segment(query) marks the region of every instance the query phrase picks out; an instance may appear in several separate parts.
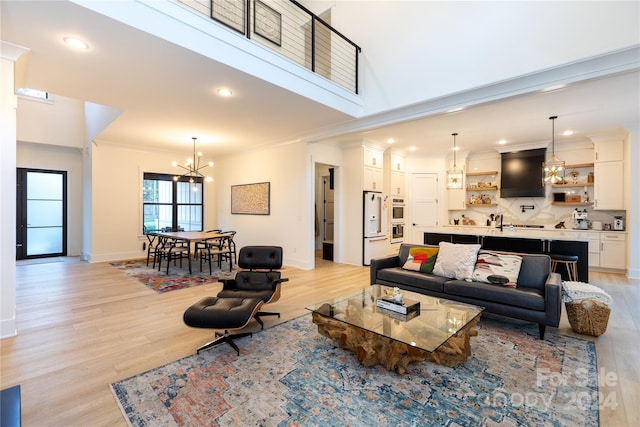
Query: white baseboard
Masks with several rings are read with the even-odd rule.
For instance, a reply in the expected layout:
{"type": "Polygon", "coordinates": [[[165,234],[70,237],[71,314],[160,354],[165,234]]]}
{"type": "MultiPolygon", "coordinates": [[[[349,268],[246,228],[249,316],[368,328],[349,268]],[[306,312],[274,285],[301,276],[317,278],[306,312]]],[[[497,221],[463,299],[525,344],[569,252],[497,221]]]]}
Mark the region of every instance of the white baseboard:
{"type": "Polygon", "coordinates": [[[16,323],[15,319],[8,319],[0,321],[0,339],[3,339],[13,337],[17,335],[16,323]]]}

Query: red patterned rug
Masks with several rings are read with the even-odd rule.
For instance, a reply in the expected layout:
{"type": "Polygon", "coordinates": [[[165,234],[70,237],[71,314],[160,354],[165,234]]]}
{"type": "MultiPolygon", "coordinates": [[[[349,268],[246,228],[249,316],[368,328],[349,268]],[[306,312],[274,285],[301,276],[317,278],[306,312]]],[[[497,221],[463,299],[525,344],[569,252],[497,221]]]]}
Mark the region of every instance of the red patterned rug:
{"type": "Polygon", "coordinates": [[[112,262],[109,264],[117,269],[139,281],[149,288],[160,293],[216,282],[222,279],[231,279],[235,277],[235,271],[228,272],[228,264],[223,263],[222,270],[215,268],[209,276],[208,266],[203,266],[203,272],[200,272],[198,262],[194,260],[192,270],[193,274],[189,274],[187,262],[183,262],[183,267],[171,265],[167,275],[164,267],[161,272],[156,268],[152,268],[151,264],[147,267],[145,258],[136,260],[131,260],[112,262]]]}

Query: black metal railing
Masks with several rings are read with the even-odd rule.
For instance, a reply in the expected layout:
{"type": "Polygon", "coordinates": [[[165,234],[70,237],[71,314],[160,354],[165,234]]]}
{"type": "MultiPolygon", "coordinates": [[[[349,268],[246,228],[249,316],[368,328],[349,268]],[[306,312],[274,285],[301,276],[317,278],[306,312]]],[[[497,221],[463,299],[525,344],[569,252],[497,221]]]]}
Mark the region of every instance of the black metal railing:
{"type": "Polygon", "coordinates": [[[180,2],[230,28],[259,44],[357,94],[359,89],[358,84],[358,58],[361,48],[335,29],[328,22],[331,16],[319,17],[294,0],[179,0],[180,2]]]}

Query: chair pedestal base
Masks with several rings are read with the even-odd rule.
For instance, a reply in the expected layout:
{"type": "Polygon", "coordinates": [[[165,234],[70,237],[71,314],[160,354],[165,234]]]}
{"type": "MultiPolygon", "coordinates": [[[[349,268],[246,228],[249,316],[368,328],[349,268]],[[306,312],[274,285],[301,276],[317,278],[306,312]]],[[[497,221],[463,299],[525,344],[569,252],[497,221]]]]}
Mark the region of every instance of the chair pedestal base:
{"type": "Polygon", "coordinates": [[[216,339],[202,346],[197,349],[197,354],[201,353],[200,352],[218,345],[222,343],[228,343],[231,347],[235,349],[239,357],[240,351],[236,344],[233,341],[234,338],[239,338],[247,336],[252,336],[252,332],[233,334],[229,334],[228,330],[224,330],[226,331],[222,334],[218,332],[215,333],[216,339]]]}
{"type": "Polygon", "coordinates": [[[270,312],[258,311],[255,316],[256,320],[262,325],[262,320],[261,322],[260,317],[267,316],[278,316],[276,317],[280,318],[280,313],[274,312],[270,312]]]}

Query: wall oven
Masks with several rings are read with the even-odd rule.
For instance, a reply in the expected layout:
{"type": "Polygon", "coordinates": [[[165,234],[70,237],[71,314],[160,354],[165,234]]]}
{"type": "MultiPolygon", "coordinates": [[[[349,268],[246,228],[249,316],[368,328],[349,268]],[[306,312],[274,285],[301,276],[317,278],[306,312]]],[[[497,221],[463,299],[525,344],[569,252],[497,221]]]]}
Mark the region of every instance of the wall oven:
{"type": "Polygon", "coordinates": [[[404,223],[405,219],[405,205],[404,198],[392,198],[391,209],[391,224],[398,223],[404,223]]]}
{"type": "Polygon", "coordinates": [[[391,234],[390,243],[402,243],[404,239],[404,223],[393,223],[395,224],[391,224],[391,234]]]}

